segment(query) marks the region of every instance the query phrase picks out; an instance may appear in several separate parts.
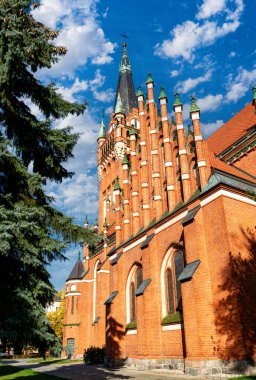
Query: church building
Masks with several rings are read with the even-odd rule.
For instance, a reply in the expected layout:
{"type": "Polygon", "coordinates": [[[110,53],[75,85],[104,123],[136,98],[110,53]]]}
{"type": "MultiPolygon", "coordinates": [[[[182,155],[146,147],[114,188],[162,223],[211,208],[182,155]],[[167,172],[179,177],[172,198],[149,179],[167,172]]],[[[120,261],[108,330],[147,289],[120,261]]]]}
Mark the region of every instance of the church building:
{"type": "MultiPolygon", "coordinates": [[[[148,74],[145,94],[140,87],[135,93],[129,56],[124,42],[114,109],[106,129],[103,119],[100,127],[98,141],[98,162],[99,200],[98,223],[91,227],[99,243],[94,246],[89,244],[84,247],[83,257],[78,259],[66,282],[66,304],[63,345],[71,347],[74,357],[80,357],[88,346],[106,347],[105,364],[109,366],[124,365],[139,369],[163,369],[179,371],[193,375],[204,375],[249,371],[255,363],[256,355],[256,161],[256,88],[252,88],[254,97],[243,109],[205,140],[202,136],[200,121],[203,116],[193,96],[190,108],[191,127],[185,128],[183,121],[183,99],[177,92],[173,99],[168,98],[163,87],[158,90],[152,75],[148,74]]],[[[89,225],[86,218],[85,229],[89,225]]]]}

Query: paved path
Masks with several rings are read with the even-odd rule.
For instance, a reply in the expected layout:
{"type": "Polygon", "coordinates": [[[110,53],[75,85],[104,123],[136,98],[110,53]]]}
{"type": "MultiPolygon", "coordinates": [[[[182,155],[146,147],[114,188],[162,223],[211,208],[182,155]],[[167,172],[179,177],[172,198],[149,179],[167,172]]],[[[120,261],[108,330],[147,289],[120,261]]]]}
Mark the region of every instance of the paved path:
{"type": "MultiPolygon", "coordinates": [[[[37,372],[41,372],[71,380],[165,380],[169,379],[174,380],[196,380],[209,379],[209,377],[195,377],[182,374],[177,374],[168,372],[152,371],[139,371],[125,368],[113,369],[109,369],[102,366],[86,366],[82,363],[56,364],[43,365],[39,363],[30,363],[26,360],[3,360],[4,364],[16,366],[23,368],[28,368],[37,372]]],[[[213,378],[216,380],[222,379],[226,378],[218,376],[213,378]]]]}

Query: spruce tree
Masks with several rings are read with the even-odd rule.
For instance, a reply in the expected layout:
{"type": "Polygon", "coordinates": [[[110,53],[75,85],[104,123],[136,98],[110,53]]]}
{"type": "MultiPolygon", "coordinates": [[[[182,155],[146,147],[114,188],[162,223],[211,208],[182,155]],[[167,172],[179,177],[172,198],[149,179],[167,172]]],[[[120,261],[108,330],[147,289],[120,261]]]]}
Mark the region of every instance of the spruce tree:
{"type": "Polygon", "coordinates": [[[54,45],[54,40],[58,35],[58,31],[53,30],[38,22],[32,17],[31,9],[40,5],[30,0],[0,0],[0,339],[3,344],[14,347],[18,353],[24,345],[29,344],[39,348],[43,352],[54,343],[55,339],[45,315],[45,306],[53,300],[54,292],[47,266],[54,260],[64,260],[67,247],[72,242],[77,242],[87,238],[82,227],[74,225],[72,218],[66,216],[54,207],[53,199],[46,194],[45,187],[47,180],[59,182],[73,174],[64,167],[71,155],[79,136],[72,132],[72,128],[55,129],[53,124],[56,119],[64,118],[70,114],[80,114],[85,110],[85,104],[71,103],[64,100],[53,83],[46,85],[36,78],[35,74],[39,69],[51,67],[66,52],[65,48],[54,45]],[[35,116],[27,105],[29,101],[37,105],[43,115],[40,119],[35,116]]]}

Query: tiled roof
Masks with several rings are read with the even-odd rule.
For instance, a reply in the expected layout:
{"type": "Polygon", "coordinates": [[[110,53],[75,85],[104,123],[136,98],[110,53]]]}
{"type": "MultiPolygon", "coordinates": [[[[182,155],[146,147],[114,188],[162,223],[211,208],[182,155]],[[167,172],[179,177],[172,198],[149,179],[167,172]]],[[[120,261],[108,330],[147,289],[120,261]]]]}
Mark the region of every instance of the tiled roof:
{"type": "Polygon", "coordinates": [[[256,123],[256,118],[255,109],[251,102],[245,106],[245,107],[226,123],[222,126],[207,139],[208,146],[211,151],[217,155],[222,152],[238,140],[250,130],[256,123]]]}
{"type": "Polygon", "coordinates": [[[209,159],[211,167],[230,174],[245,180],[252,182],[252,183],[256,183],[256,182],[251,176],[247,175],[239,170],[233,166],[230,165],[219,159],[209,150],[208,152],[209,154],[209,159]]]}
{"type": "Polygon", "coordinates": [[[77,261],[70,274],[67,280],[80,279],[84,276],[85,272],[85,270],[82,262],[80,261],[82,260],[77,260],[77,261]]]}
{"type": "Polygon", "coordinates": [[[115,232],[115,222],[110,226],[109,227],[107,231],[107,235],[110,236],[115,232]]]}

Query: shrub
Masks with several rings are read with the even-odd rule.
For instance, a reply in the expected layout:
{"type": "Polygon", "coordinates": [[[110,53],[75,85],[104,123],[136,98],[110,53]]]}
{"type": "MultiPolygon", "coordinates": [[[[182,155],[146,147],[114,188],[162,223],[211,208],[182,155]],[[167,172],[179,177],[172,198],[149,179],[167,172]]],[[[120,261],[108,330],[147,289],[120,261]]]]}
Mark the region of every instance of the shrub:
{"type": "Polygon", "coordinates": [[[180,313],[181,312],[177,312],[175,313],[169,314],[163,318],[162,322],[161,323],[162,325],[166,325],[174,323],[178,323],[182,321],[182,317],[180,313]]]}
{"type": "Polygon", "coordinates": [[[126,329],[133,329],[137,328],[137,324],[135,320],[132,321],[131,321],[126,325],[126,329]]]}
{"type": "Polygon", "coordinates": [[[90,346],[89,348],[84,351],[83,358],[84,363],[87,364],[91,365],[98,364],[103,364],[104,362],[104,358],[106,351],[104,346],[101,348],[93,346],[90,346]]]}

